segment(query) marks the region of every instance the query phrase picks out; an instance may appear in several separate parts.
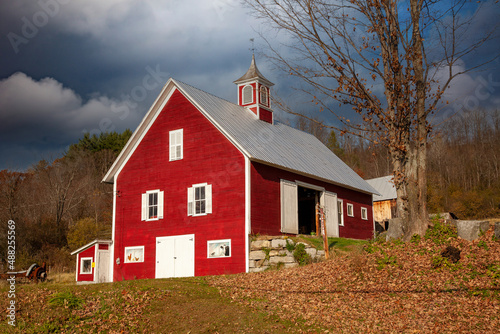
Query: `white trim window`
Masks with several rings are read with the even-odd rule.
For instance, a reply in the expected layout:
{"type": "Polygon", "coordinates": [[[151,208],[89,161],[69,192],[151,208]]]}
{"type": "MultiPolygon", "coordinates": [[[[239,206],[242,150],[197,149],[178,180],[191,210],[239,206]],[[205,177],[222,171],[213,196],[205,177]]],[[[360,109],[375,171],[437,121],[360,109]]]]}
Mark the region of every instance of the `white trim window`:
{"type": "Polygon", "coordinates": [[[92,274],[92,263],[93,258],[91,257],[82,257],[84,258],[80,258],[80,274],[92,274]]]}
{"type": "Polygon", "coordinates": [[[179,130],[170,131],[169,134],[169,161],[172,161],[179,160],[183,159],[183,129],[179,129],[179,130]]]}
{"type": "Polygon", "coordinates": [[[368,216],[367,212],[368,214],[367,208],[363,207],[361,207],[361,218],[364,220],[368,220],[368,216]]]}
{"type": "Polygon", "coordinates": [[[349,203],[347,203],[347,215],[350,217],[354,217],[354,213],[353,204],[349,203]]]}
{"type": "Polygon", "coordinates": [[[200,184],[196,184],[189,188],[188,189],[188,216],[199,216],[208,214],[212,213],[212,185],[205,183],[200,184]]]}
{"type": "Polygon", "coordinates": [[[125,263],[129,263],[144,262],[144,246],[136,246],[132,247],[125,247],[125,251],[124,256],[125,260],[124,261],[125,263]]]}
{"type": "Polygon", "coordinates": [[[338,215],[338,222],[339,226],[344,226],[344,222],[343,205],[343,201],[342,199],[338,199],[337,201],[338,215]]]}
{"type": "Polygon", "coordinates": [[[154,220],[163,219],[164,203],[164,192],[159,190],[152,190],[142,194],[142,206],[141,221],[150,221],[154,220]]]}
{"type": "Polygon", "coordinates": [[[242,92],[242,104],[244,105],[253,103],[253,88],[251,85],[247,85],[243,87],[242,92]]]}
{"type": "Polygon", "coordinates": [[[207,257],[210,258],[231,257],[231,242],[230,238],[225,240],[215,240],[207,241],[207,257]]]}
{"type": "Polygon", "coordinates": [[[260,91],[260,103],[266,106],[268,106],[268,92],[267,87],[263,86],[261,86],[260,91]]]}

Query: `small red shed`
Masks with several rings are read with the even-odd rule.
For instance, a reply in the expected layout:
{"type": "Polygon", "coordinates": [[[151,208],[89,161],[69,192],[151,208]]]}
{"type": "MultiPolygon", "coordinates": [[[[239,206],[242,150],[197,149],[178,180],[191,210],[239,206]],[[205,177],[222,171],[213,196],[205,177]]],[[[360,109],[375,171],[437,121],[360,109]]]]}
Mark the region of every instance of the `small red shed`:
{"type": "Polygon", "coordinates": [[[171,78],[167,83],[102,181],[114,184],[113,219],[111,258],[111,272],[114,281],[141,278],[159,278],[227,274],[249,271],[249,239],[252,234],[265,234],[270,235],[310,233],[315,231],[315,208],[317,204],[324,208],[328,236],[368,239],[373,236],[372,194],[377,192],[314,136],[276,121],[271,105],[270,88],[273,84],[261,74],[252,58],[251,66],[243,76],[234,82],[237,86],[237,105],[171,78]]]}
{"type": "Polygon", "coordinates": [[[76,281],[81,284],[92,283],[97,283],[112,282],[110,258],[110,249],[113,243],[112,240],[95,240],[72,252],[71,255],[76,255],[76,281]]]}

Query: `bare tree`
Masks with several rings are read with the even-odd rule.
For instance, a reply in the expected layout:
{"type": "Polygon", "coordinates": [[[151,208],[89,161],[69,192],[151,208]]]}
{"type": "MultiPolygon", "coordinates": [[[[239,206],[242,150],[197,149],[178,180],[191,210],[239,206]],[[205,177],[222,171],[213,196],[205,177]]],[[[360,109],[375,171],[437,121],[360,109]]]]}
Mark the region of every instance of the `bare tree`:
{"type": "MultiPolygon", "coordinates": [[[[466,38],[474,15],[470,13],[470,2],[463,0],[448,1],[420,0],[362,0],[339,1],[315,0],[245,0],[257,17],[266,21],[281,34],[285,34],[287,42],[284,49],[268,40],[271,53],[270,58],[284,70],[305,82],[314,103],[337,116],[341,123],[343,132],[357,135],[387,147],[394,170],[395,183],[398,195],[398,208],[406,238],[416,234],[423,235],[427,228],[427,209],[426,205],[427,189],[427,141],[430,130],[429,117],[440,105],[444,93],[454,78],[493,60],[498,57],[494,54],[490,59],[465,69],[460,66],[461,61],[492,38],[496,27],[482,36],[474,36],[474,40],[466,38]],[[361,121],[355,124],[340,113],[342,105],[348,105],[360,115],[361,121]]],[[[299,114],[288,108],[289,112],[299,114]]]]}

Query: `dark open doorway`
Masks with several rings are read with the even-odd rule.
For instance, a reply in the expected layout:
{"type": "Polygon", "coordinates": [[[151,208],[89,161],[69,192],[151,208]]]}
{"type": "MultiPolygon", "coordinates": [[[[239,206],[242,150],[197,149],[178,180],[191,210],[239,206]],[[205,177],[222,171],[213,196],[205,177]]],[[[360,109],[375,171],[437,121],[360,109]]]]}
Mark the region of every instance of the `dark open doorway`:
{"type": "Polygon", "coordinates": [[[315,210],[316,204],[319,200],[320,192],[312,189],[306,188],[299,186],[298,189],[298,216],[299,234],[310,234],[316,231],[316,216],[315,210]]]}

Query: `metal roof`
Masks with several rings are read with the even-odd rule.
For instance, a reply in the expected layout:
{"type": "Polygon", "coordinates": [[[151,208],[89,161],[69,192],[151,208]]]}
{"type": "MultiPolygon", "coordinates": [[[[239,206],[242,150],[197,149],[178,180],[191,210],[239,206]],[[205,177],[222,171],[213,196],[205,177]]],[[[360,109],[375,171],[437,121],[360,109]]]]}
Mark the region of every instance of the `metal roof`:
{"type": "Polygon", "coordinates": [[[189,85],[172,79],[172,81],[185,96],[233,142],[251,160],[273,165],[313,177],[323,179],[330,182],[367,193],[378,194],[373,188],[314,136],[280,123],[271,124],[258,119],[255,114],[248,109],[212,95],[189,85]]]}
{"type": "Polygon", "coordinates": [[[398,198],[397,197],[397,193],[393,181],[393,175],[389,175],[377,178],[366,180],[370,185],[380,193],[380,195],[373,195],[373,201],[384,201],[398,198]]]}

